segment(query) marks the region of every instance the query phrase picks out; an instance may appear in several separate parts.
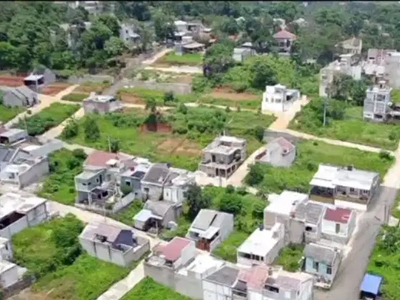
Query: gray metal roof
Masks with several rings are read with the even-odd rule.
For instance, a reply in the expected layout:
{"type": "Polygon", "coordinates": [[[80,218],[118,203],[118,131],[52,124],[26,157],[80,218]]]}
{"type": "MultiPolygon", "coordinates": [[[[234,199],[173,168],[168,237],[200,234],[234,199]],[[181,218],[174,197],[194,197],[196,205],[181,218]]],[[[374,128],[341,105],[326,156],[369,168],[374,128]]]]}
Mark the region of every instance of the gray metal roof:
{"type": "Polygon", "coordinates": [[[238,276],[239,272],[239,270],[235,268],[227,266],[225,266],[213,273],[207,277],[206,278],[207,281],[215,282],[224,285],[231,287],[235,282],[238,276]]]}
{"type": "Polygon", "coordinates": [[[11,159],[16,151],[15,149],[3,147],[0,147],[0,162],[10,162],[11,159]]]}
{"type": "Polygon", "coordinates": [[[202,230],[206,230],[211,226],[219,228],[223,223],[225,219],[225,218],[229,217],[230,214],[213,210],[207,209],[202,209],[198,214],[192,224],[191,227],[202,230]]]}
{"type": "Polygon", "coordinates": [[[305,246],[303,253],[305,257],[308,257],[313,258],[314,261],[324,263],[328,265],[332,265],[335,259],[338,254],[331,248],[320,246],[316,244],[309,244],[305,246]]]}
{"type": "Polygon", "coordinates": [[[174,205],[174,203],[167,201],[155,201],[149,200],[145,203],[144,208],[145,209],[150,210],[153,214],[162,218],[165,216],[169,209],[171,209],[174,205]]]}
{"type": "Polygon", "coordinates": [[[163,185],[167,178],[170,171],[167,165],[165,164],[154,164],[154,165],[150,167],[149,171],[146,174],[142,180],[144,182],[156,184],[163,185]]]}
{"type": "Polygon", "coordinates": [[[325,206],[321,204],[314,202],[309,201],[307,202],[303,202],[298,205],[295,211],[295,218],[304,222],[312,224],[318,224],[325,210],[325,206]]]}

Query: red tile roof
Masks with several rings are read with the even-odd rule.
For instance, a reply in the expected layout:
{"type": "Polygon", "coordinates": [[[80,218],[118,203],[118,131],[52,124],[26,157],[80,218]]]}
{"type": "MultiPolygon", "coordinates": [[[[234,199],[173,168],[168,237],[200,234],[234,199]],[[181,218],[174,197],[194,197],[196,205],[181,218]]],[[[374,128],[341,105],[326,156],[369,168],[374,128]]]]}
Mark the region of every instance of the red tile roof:
{"type": "Polygon", "coordinates": [[[173,262],[177,260],[181,255],[182,250],[191,243],[191,240],[179,237],[176,237],[166,245],[160,249],[159,249],[163,255],[164,255],[166,260],[171,261],[173,262]]]}
{"type": "Polygon", "coordinates": [[[128,157],[124,155],[116,153],[113,153],[101,151],[95,151],[88,156],[85,162],[86,165],[100,167],[107,167],[107,162],[112,159],[119,160],[129,159],[128,158],[128,157]]]}
{"type": "Polygon", "coordinates": [[[347,224],[349,221],[352,211],[348,209],[340,208],[333,209],[329,208],[328,207],[325,213],[324,218],[324,219],[330,221],[336,222],[338,223],[347,224]]]}
{"type": "Polygon", "coordinates": [[[274,34],[274,38],[281,39],[292,39],[296,38],[296,35],[284,29],[282,29],[282,30],[274,34]]]}
{"type": "Polygon", "coordinates": [[[256,266],[248,270],[241,270],[239,274],[238,275],[238,280],[240,280],[246,282],[248,287],[254,288],[258,289],[263,287],[268,277],[268,267],[266,266],[256,266]]]}
{"type": "Polygon", "coordinates": [[[0,134],[5,132],[8,131],[7,129],[2,126],[0,126],[0,134]]]}
{"type": "Polygon", "coordinates": [[[284,138],[283,137],[279,137],[276,141],[282,148],[283,149],[287,151],[288,152],[290,152],[295,149],[294,145],[284,138]]]}

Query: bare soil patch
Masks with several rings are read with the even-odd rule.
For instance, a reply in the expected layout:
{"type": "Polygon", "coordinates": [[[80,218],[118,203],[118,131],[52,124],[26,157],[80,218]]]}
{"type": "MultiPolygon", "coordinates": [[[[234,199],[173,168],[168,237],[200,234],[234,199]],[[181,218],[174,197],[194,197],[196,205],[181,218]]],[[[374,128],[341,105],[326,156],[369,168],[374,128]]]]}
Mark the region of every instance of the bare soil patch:
{"type": "Polygon", "coordinates": [[[92,84],[81,85],[74,89],[73,93],[85,93],[89,94],[92,92],[103,92],[109,85],[110,84],[94,83],[90,83],[92,84]]]}
{"type": "Polygon", "coordinates": [[[123,92],[121,93],[120,94],[120,98],[122,102],[134,104],[145,104],[146,102],[139,96],[135,94],[123,92]]]}
{"type": "Polygon", "coordinates": [[[172,126],[166,123],[157,123],[153,124],[149,123],[150,124],[143,124],[140,128],[140,132],[143,133],[150,132],[167,133],[171,133],[172,131],[172,126]]]}
{"type": "Polygon", "coordinates": [[[185,140],[175,151],[176,154],[184,155],[197,156],[201,155],[202,151],[199,144],[193,141],[186,139],[185,140]]]}
{"type": "Polygon", "coordinates": [[[72,85],[68,83],[54,83],[50,85],[44,88],[43,87],[42,94],[48,95],[52,95],[53,96],[57,94],[63,90],[72,85]]]}
{"type": "Polygon", "coordinates": [[[228,87],[224,86],[226,87],[221,87],[215,88],[211,94],[212,97],[216,98],[220,98],[230,100],[242,101],[251,100],[261,100],[261,98],[259,95],[255,95],[250,93],[236,93],[232,88],[228,87]]]}
{"type": "Polygon", "coordinates": [[[171,153],[181,145],[184,141],[184,139],[176,138],[168,138],[160,143],[157,147],[158,150],[165,153],[171,153]]]}
{"type": "Polygon", "coordinates": [[[22,76],[4,75],[0,75],[0,86],[18,87],[19,86],[24,85],[24,78],[26,78],[22,76]]]}

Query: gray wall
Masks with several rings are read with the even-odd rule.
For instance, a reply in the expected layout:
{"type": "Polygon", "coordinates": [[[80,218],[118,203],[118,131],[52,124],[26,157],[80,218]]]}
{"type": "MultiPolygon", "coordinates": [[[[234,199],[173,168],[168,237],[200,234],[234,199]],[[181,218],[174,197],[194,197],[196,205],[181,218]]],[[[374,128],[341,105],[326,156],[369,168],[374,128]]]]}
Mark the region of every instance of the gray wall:
{"type": "Polygon", "coordinates": [[[74,84],[81,84],[87,82],[99,82],[108,81],[112,83],[114,83],[114,77],[107,75],[93,75],[87,74],[81,77],[73,76],[72,76],[68,78],[68,82],[74,84]]]}
{"type": "Polygon", "coordinates": [[[140,88],[156,90],[161,90],[166,92],[171,91],[175,93],[176,94],[190,94],[192,91],[192,86],[191,84],[181,83],[164,83],[148,82],[136,80],[129,80],[128,82],[127,80],[127,85],[140,88]]]}
{"type": "Polygon", "coordinates": [[[40,162],[35,165],[19,176],[20,188],[26,187],[27,186],[35,182],[36,182],[44,176],[49,173],[49,167],[48,158],[44,159],[40,162]]]}

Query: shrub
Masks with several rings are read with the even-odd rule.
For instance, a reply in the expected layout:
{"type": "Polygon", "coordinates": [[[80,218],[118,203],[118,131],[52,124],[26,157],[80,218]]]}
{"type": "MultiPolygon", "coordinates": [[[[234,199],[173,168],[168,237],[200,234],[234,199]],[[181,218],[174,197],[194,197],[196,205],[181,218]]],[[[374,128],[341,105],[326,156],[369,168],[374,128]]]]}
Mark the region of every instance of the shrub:
{"type": "Polygon", "coordinates": [[[225,110],[227,113],[231,112],[231,110],[229,106],[228,105],[225,109],[225,110]]]}
{"type": "Polygon", "coordinates": [[[173,92],[171,91],[167,92],[164,95],[164,103],[168,102],[172,102],[176,100],[176,98],[173,92]]]}
{"type": "Polygon", "coordinates": [[[71,93],[67,95],[64,95],[62,98],[62,100],[77,102],[81,102],[89,96],[87,94],[79,93],[71,93]]]}
{"type": "Polygon", "coordinates": [[[79,127],[76,121],[71,119],[68,122],[62,133],[62,137],[66,138],[64,139],[69,139],[73,138],[77,136],[79,132],[79,127]]]}
{"type": "Polygon", "coordinates": [[[87,117],[84,122],[84,126],[85,140],[95,142],[93,141],[97,141],[100,137],[100,131],[95,119],[91,117],[87,117]]]}
{"type": "Polygon", "coordinates": [[[240,213],[243,207],[242,196],[241,198],[238,194],[230,193],[225,193],[220,200],[219,207],[220,210],[225,212],[234,214],[235,215],[240,213]]]}
{"type": "Polygon", "coordinates": [[[259,126],[258,125],[255,129],[255,135],[256,139],[260,142],[262,142],[264,138],[264,133],[265,131],[263,127],[259,126]]]}
{"type": "Polygon", "coordinates": [[[83,161],[84,160],[87,158],[87,154],[85,153],[83,149],[79,148],[80,149],[74,149],[72,152],[73,156],[78,159],[83,161]]]}
{"type": "Polygon", "coordinates": [[[250,166],[250,170],[245,179],[247,184],[248,184],[251,186],[256,185],[262,182],[264,178],[264,172],[262,168],[259,164],[254,164],[250,166]]]}
{"type": "Polygon", "coordinates": [[[389,161],[393,159],[391,155],[388,151],[383,150],[379,152],[379,157],[382,159],[387,160],[389,161]]]}

